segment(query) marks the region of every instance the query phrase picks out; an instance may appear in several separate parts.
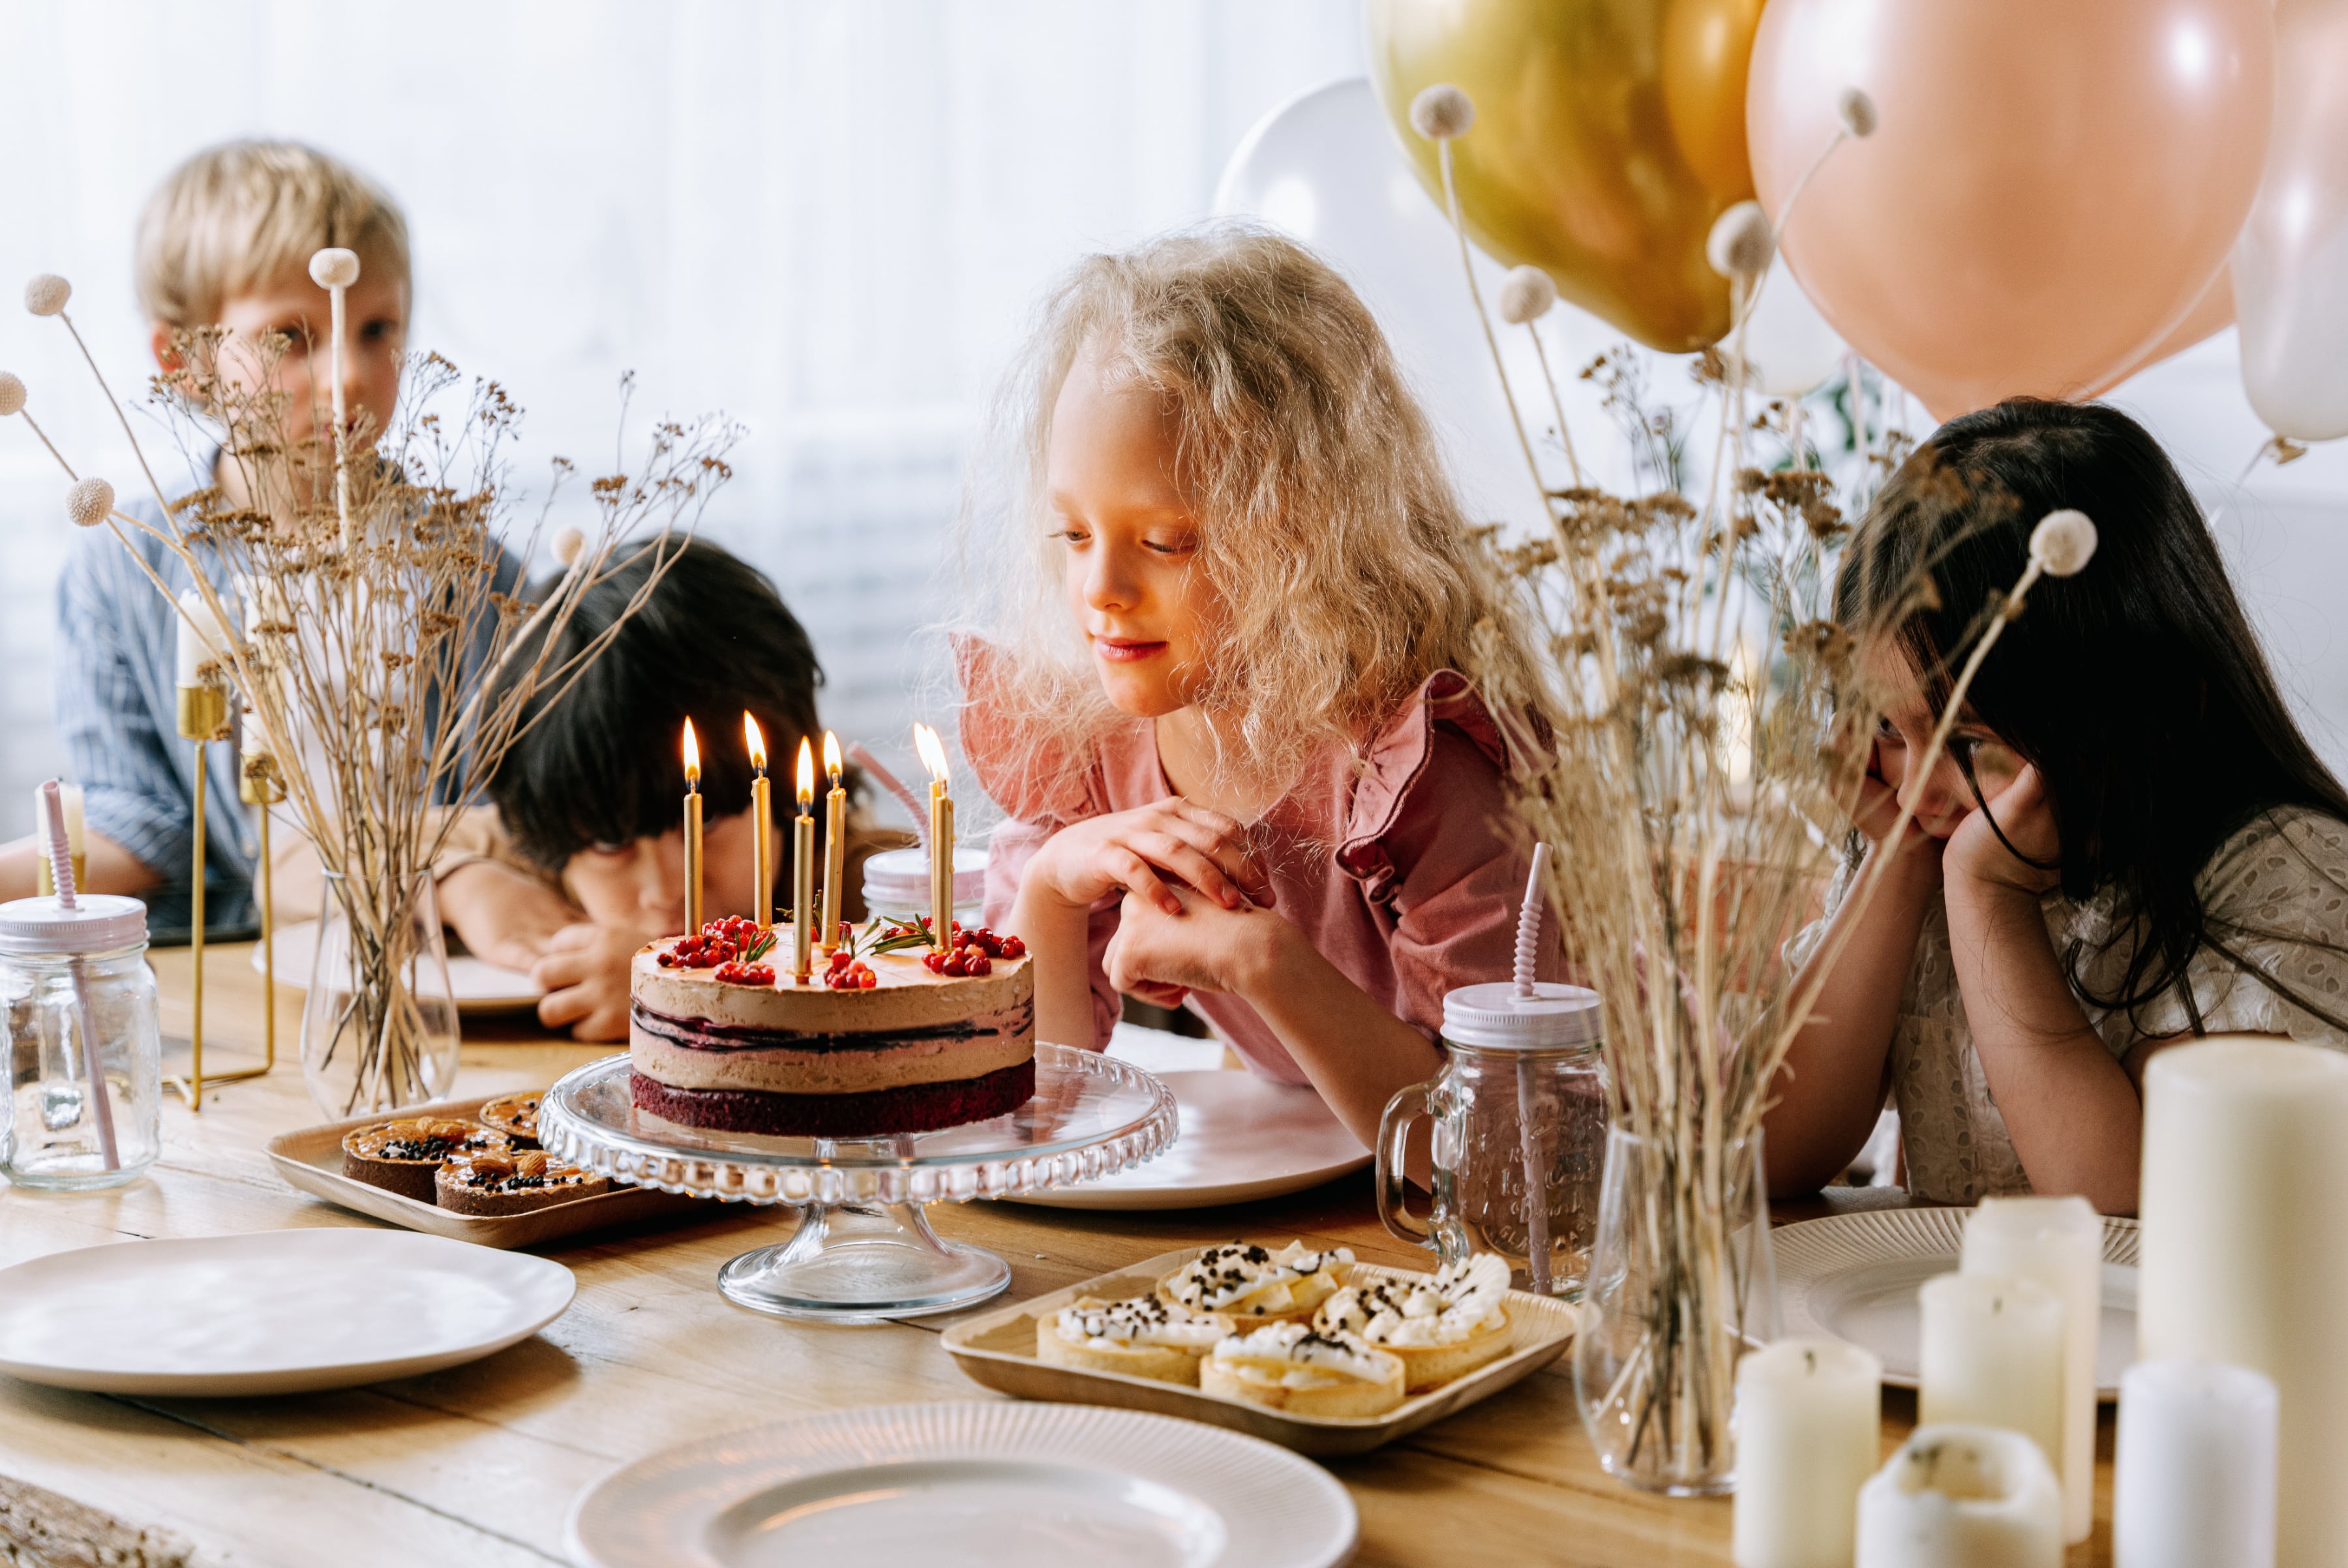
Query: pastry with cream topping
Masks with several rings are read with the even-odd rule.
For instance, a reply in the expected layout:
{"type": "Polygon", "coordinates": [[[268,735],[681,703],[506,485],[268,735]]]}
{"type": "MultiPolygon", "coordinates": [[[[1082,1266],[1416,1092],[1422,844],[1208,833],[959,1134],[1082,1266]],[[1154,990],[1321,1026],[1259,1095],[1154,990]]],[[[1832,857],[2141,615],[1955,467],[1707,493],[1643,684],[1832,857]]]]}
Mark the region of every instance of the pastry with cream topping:
{"type": "Polygon", "coordinates": [[[505,1133],[474,1121],[435,1118],[412,1118],[373,1124],[346,1134],[342,1141],[342,1174],[428,1204],[435,1202],[435,1176],[441,1163],[453,1154],[506,1149],[510,1142],[505,1133]]]}
{"type": "Polygon", "coordinates": [[[1317,1308],[1343,1286],[1354,1258],[1345,1247],[1316,1253],[1297,1241],[1276,1252],[1258,1244],[1236,1243],[1211,1247],[1160,1281],[1156,1291],[1160,1299],[1193,1313],[1222,1313],[1242,1321],[1310,1321],[1317,1308]]]}
{"type": "Polygon", "coordinates": [[[1405,1367],[1406,1390],[1413,1394],[1470,1372],[1507,1354],[1514,1339],[1504,1301],[1510,1285],[1510,1270],[1499,1256],[1484,1253],[1446,1266],[1431,1278],[1367,1280],[1352,1284],[1334,1295],[1315,1314],[1314,1327],[1323,1335],[1348,1335],[1398,1357],[1405,1367]]]}
{"type": "Polygon", "coordinates": [[[526,1212],[609,1191],[610,1179],[555,1159],[541,1150],[490,1150],[453,1155],[442,1164],[434,1180],[437,1206],[450,1212],[479,1216],[504,1216],[526,1212]]]}
{"type": "Polygon", "coordinates": [[[1110,1372],[1193,1387],[1199,1386],[1200,1360],[1217,1343],[1234,1333],[1233,1320],[1222,1314],[1195,1315],[1149,1295],[1110,1303],[1087,1296],[1037,1322],[1037,1355],[1043,1362],[1090,1372],[1110,1372]]]}
{"type": "Polygon", "coordinates": [[[1400,1358],[1348,1333],[1323,1334],[1301,1322],[1285,1320],[1219,1341],[1201,1366],[1200,1387],[1204,1392],[1297,1415],[1322,1418],[1362,1418],[1384,1415],[1401,1404],[1406,1397],[1406,1373],[1400,1358]]]}

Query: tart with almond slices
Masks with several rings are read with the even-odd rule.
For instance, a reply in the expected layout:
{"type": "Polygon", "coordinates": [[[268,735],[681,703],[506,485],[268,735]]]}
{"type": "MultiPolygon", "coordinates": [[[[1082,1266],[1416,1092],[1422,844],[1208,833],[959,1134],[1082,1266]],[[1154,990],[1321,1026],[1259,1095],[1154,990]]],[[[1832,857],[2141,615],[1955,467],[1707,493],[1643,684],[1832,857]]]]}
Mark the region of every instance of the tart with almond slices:
{"type": "Polygon", "coordinates": [[[449,1119],[424,1118],[386,1121],[346,1133],[342,1142],[343,1174],[428,1204],[435,1201],[435,1176],[442,1163],[453,1155],[508,1150],[508,1135],[479,1122],[449,1119]]]}
{"type": "Polygon", "coordinates": [[[448,1212],[479,1216],[506,1216],[528,1212],[611,1191],[609,1178],[561,1161],[542,1150],[514,1151],[507,1150],[453,1156],[441,1166],[436,1177],[436,1202],[448,1212]]]}

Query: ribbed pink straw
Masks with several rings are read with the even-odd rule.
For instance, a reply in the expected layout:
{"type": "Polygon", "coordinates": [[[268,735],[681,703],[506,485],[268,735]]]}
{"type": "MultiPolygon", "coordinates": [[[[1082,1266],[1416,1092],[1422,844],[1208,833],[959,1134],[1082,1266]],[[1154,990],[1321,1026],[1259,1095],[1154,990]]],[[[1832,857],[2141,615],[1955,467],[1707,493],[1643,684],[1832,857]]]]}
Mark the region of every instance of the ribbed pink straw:
{"type": "Polygon", "coordinates": [[[57,779],[50,779],[41,786],[44,820],[41,826],[46,839],[46,853],[50,864],[57,899],[61,909],[71,910],[77,908],[76,894],[68,838],[65,823],[60,788],[57,779]]]}
{"type": "Polygon", "coordinates": [[[904,805],[913,820],[917,836],[926,844],[927,806],[918,800],[912,791],[890,770],[860,742],[852,742],[848,749],[847,757],[861,768],[904,805]]]}
{"type": "MultiPolygon", "coordinates": [[[[115,1171],[120,1168],[116,1132],[95,1029],[95,1014],[89,1001],[87,977],[81,959],[74,956],[68,964],[76,994],[84,1074],[94,1109],[105,1170],[115,1171]]],[[[44,834],[59,906],[66,910],[77,909],[77,895],[59,783],[54,778],[41,785],[44,834]]]]}
{"type": "Polygon", "coordinates": [[[1549,844],[1542,842],[1535,845],[1530,871],[1520,911],[1514,952],[1514,995],[1520,999],[1535,995],[1535,978],[1545,902],[1543,878],[1550,851],[1549,844]]]}

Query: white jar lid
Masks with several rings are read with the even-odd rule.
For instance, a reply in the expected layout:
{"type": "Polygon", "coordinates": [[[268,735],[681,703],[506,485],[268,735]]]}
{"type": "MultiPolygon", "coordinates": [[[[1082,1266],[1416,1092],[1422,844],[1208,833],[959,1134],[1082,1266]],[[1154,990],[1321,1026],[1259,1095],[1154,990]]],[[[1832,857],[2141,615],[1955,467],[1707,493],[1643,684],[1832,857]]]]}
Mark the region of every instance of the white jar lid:
{"type": "MultiPolygon", "coordinates": [[[[929,854],[925,849],[917,846],[875,853],[864,861],[863,898],[869,915],[930,913],[931,887],[929,854]]],[[[983,902],[987,851],[980,847],[957,844],[954,852],[953,903],[957,907],[983,902]]]]}
{"type": "Polygon", "coordinates": [[[1532,997],[1519,997],[1512,984],[1503,982],[1457,987],[1445,995],[1443,1038],[1452,1044],[1485,1049],[1566,1049],[1593,1045],[1603,1037],[1600,997],[1594,990],[1557,983],[1536,983],[1532,997]]]}
{"type": "Polygon", "coordinates": [[[31,956],[104,952],[145,944],[148,934],[146,904],[134,897],[80,893],[73,909],[65,909],[54,895],[22,899],[0,904],[0,953],[31,956]]]}

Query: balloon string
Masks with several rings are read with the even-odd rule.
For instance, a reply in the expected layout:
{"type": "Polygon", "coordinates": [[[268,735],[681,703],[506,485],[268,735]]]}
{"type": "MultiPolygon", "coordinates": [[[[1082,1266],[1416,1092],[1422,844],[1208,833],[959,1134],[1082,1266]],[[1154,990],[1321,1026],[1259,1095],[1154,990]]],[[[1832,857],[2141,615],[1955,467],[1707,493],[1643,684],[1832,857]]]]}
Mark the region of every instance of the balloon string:
{"type": "Polygon", "coordinates": [[[1540,500],[1544,521],[1552,521],[1550,494],[1533,453],[1505,366],[1481,298],[1471,259],[1454,178],[1450,138],[1437,138],[1438,159],[1448,218],[1454,231],[1473,306],[1498,377],[1521,451],[1540,500]]]}

